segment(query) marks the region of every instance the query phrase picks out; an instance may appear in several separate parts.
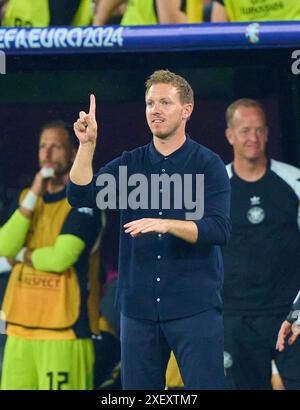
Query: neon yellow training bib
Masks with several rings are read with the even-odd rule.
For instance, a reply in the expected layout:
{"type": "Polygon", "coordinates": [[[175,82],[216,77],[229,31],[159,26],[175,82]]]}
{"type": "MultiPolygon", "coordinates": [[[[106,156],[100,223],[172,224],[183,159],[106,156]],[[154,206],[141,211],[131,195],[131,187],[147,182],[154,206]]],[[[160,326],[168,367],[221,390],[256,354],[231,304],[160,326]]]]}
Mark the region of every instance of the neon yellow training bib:
{"type": "Polygon", "coordinates": [[[237,0],[224,0],[224,3],[229,20],[233,22],[262,21],[291,20],[300,20],[300,1],[296,0],[237,0]]]}
{"type": "MultiPolygon", "coordinates": [[[[121,22],[121,24],[125,26],[142,25],[151,25],[158,24],[158,19],[156,14],[155,5],[155,0],[129,0],[127,6],[126,11],[121,22]]],[[[187,19],[189,23],[197,23],[203,21],[203,4],[202,0],[185,0],[185,10],[187,14],[187,19]]]]}

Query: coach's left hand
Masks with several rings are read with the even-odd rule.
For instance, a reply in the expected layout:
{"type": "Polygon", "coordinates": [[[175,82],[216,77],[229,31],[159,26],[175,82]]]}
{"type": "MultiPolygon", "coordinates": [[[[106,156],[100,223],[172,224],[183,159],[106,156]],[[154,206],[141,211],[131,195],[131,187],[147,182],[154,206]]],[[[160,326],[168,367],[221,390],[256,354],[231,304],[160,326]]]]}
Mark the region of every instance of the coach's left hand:
{"type": "Polygon", "coordinates": [[[169,226],[169,220],[167,219],[145,218],[140,219],[132,221],[124,225],[125,233],[129,233],[133,237],[139,236],[143,234],[158,233],[164,234],[168,232],[169,226]]]}

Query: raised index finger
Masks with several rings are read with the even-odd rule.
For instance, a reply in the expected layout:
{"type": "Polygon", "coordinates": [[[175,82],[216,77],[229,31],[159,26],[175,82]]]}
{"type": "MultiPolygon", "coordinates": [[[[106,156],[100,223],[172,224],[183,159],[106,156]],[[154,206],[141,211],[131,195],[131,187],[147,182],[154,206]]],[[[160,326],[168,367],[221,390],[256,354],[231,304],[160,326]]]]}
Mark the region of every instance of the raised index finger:
{"type": "Polygon", "coordinates": [[[94,94],[91,94],[90,97],[90,105],[89,114],[95,117],[96,113],[96,99],[94,94]]]}

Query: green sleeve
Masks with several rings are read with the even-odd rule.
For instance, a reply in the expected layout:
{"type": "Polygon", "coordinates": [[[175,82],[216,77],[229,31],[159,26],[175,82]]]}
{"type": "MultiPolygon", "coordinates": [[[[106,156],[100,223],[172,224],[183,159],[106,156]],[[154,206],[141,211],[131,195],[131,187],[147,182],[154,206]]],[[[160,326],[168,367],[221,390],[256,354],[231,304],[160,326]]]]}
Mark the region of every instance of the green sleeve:
{"type": "Polygon", "coordinates": [[[35,269],[47,272],[62,273],[74,264],[78,259],[85,247],[85,242],[81,239],[74,235],[68,234],[64,234],[58,236],[55,243],[53,247],[44,247],[36,249],[32,253],[32,264],[35,269]]]}
{"type": "Polygon", "coordinates": [[[27,233],[31,223],[31,220],[22,215],[20,211],[16,210],[13,214],[0,230],[0,255],[3,256],[14,258],[24,245],[26,239],[27,233]]]}

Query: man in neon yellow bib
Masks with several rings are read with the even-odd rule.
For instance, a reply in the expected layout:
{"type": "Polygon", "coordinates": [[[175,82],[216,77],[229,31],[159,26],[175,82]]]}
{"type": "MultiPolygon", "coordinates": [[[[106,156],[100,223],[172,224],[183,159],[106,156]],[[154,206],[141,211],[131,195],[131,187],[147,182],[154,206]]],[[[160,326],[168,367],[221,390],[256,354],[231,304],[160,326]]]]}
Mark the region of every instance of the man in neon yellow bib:
{"type": "Polygon", "coordinates": [[[227,22],[225,21],[236,22],[263,21],[290,20],[300,20],[300,5],[299,1],[291,0],[258,0],[254,3],[253,0],[213,0],[212,19],[211,17],[212,22],[227,22]]]}
{"type": "MultiPolygon", "coordinates": [[[[123,17],[120,24],[126,26],[143,25],[166,24],[193,23],[198,23],[203,21],[203,0],[142,0],[128,0],[126,9],[123,17]]],[[[124,0],[101,0],[98,5],[94,20],[94,25],[101,25],[106,24],[114,11],[124,0]]]]}
{"type": "Polygon", "coordinates": [[[39,145],[39,163],[41,170],[36,175],[30,188],[21,192],[17,209],[0,230],[0,255],[15,259],[4,298],[2,308],[6,316],[8,336],[4,354],[1,389],[51,389],[55,390],[72,389],[92,389],[93,383],[94,351],[90,333],[98,334],[99,325],[99,254],[97,245],[101,226],[101,219],[98,211],[88,208],[72,209],[67,201],[65,188],[70,168],[76,152],[69,129],[62,121],[50,123],[44,126],[41,133],[39,145]]]}

